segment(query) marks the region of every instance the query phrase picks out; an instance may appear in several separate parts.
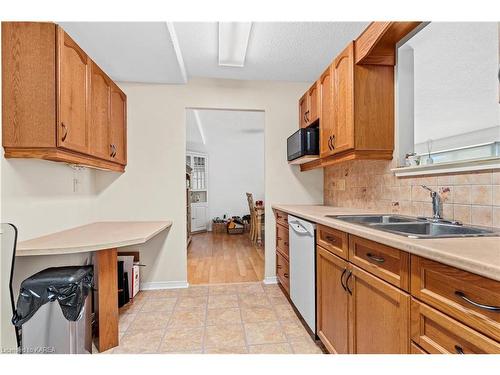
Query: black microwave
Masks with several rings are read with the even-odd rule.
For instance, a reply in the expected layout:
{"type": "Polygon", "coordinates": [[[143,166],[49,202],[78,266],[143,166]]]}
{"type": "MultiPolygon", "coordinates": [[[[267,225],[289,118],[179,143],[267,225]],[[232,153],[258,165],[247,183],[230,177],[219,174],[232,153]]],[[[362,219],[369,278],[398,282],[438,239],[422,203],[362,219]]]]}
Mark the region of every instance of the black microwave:
{"type": "Polygon", "coordinates": [[[288,162],[307,155],[319,155],[319,127],[312,127],[308,128],[302,128],[297,131],[287,138],[287,156],[288,162]]]}

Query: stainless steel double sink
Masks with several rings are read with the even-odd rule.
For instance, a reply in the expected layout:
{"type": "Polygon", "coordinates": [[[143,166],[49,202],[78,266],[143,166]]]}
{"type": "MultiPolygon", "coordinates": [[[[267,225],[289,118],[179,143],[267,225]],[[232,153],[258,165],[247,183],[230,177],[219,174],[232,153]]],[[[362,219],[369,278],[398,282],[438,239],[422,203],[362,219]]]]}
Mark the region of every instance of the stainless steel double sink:
{"type": "Polygon", "coordinates": [[[496,231],[488,228],[477,227],[461,225],[460,223],[447,221],[443,220],[437,221],[425,218],[418,218],[400,215],[325,215],[325,217],[331,218],[355,224],[363,225],[371,228],[411,238],[440,238],[463,237],[475,237],[500,236],[500,231],[496,231]]]}

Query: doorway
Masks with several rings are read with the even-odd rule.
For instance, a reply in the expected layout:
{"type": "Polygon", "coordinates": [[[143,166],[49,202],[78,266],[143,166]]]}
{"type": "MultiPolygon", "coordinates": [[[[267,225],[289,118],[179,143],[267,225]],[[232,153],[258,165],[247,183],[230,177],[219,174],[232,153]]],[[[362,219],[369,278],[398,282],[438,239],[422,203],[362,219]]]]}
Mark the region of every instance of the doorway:
{"type": "Polygon", "coordinates": [[[193,284],[233,283],[262,281],[264,277],[264,194],[264,131],[265,115],[263,111],[189,108],[186,111],[186,199],[188,282],[193,284]]]}

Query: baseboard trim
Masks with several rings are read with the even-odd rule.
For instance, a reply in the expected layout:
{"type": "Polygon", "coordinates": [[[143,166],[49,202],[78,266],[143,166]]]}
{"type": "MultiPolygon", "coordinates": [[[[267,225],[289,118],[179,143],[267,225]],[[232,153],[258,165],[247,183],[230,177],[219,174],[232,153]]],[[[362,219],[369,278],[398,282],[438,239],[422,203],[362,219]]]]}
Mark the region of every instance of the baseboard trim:
{"type": "Polygon", "coordinates": [[[277,284],[278,282],[277,277],[275,276],[271,276],[273,277],[265,277],[263,281],[264,284],[277,284]]]}
{"type": "Polygon", "coordinates": [[[164,282],[144,282],[140,284],[140,290],[153,290],[168,289],[183,288],[187,288],[189,287],[189,283],[185,281],[166,281],[164,282]]]}

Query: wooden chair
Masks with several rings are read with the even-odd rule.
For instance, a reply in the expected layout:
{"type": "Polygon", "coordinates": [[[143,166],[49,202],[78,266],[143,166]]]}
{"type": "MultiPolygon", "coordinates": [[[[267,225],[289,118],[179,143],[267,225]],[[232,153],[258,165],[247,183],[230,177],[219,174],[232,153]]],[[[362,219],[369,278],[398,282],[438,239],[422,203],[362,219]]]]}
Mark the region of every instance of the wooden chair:
{"type": "Polygon", "coordinates": [[[253,243],[255,241],[257,237],[256,218],[255,207],[253,199],[253,194],[251,193],[246,193],[250,214],[250,227],[249,236],[253,243]]]}
{"type": "Polygon", "coordinates": [[[246,193],[249,206],[251,220],[250,218],[250,231],[249,236],[252,242],[256,242],[259,247],[262,243],[262,238],[264,221],[263,208],[257,209],[254,203],[253,198],[253,193],[246,193]]]}

